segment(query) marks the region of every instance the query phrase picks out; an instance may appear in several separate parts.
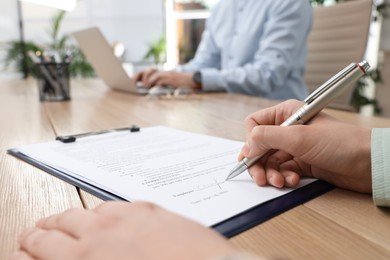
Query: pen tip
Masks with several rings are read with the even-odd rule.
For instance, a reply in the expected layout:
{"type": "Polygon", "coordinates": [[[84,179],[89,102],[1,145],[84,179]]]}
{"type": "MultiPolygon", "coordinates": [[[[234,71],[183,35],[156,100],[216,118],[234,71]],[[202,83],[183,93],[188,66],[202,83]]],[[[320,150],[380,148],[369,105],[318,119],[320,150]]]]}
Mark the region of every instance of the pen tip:
{"type": "Polygon", "coordinates": [[[227,177],[225,181],[226,181],[230,180],[237,176],[243,172],[247,169],[245,164],[242,163],[238,163],[230,172],[227,177]]]}

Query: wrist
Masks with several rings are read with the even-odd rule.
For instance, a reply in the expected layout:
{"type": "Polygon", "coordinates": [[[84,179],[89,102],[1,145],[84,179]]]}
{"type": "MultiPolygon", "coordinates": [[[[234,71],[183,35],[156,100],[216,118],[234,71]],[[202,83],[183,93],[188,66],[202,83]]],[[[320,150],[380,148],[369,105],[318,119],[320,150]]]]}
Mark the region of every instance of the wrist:
{"type": "Polygon", "coordinates": [[[194,84],[194,89],[202,89],[202,75],[200,71],[195,71],[197,72],[194,72],[192,76],[192,80],[194,84]]]}

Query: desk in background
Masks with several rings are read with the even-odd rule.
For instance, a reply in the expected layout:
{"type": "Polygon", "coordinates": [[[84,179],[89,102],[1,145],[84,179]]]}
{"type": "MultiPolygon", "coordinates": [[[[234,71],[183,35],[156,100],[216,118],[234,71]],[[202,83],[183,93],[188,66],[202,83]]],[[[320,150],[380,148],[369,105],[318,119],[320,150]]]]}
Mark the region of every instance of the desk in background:
{"type": "MultiPolygon", "coordinates": [[[[187,99],[151,99],[108,90],[100,80],[86,80],[72,81],[71,102],[55,102],[39,103],[38,92],[35,80],[19,81],[0,81],[0,117],[1,121],[0,144],[0,259],[7,259],[10,253],[17,248],[17,235],[25,228],[33,225],[40,218],[74,207],[93,208],[103,201],[58,179],[6,154],[6,150],[19,145],[54,140],[55,136],[128,126],[136,124],[142,127],[158,125],[162,125],[193,132],[244,141],[245,135],[243,121],[248,114],[276,103],[275,102],[246,96],[222,93],[195,95],[187,99]]],[[[390,209],[382,209],[374,206],[370,195],[360,194],[339,189],[335,189],[305,204],[299,206],[230,239],[237,247],[270,259],[390,259],[390,209]]],[[[390,127],[390,120],[381,118],[364,117],[351,113],[333,110],[326,110],[332,115],[353,124],[371,127],[390,127]]]]}

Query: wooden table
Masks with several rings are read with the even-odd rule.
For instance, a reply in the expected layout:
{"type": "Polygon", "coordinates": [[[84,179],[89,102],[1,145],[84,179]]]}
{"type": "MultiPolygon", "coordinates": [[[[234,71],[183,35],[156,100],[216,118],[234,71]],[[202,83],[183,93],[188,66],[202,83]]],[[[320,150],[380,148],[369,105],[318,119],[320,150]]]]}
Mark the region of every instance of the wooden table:
{"type": "MultiPolygon", "coordinates": [[[[17,248],[17,235],[25,228],[33,225],[39,218],[74,207],[92,208],[101,203],[101,200],[29,165],[7,154],[5,150],[19,145],[52,140],[57,136],[127,126],[134,124],[142,126],[164,125],[188,131],[238,140],[245,140],[243,121],[247,114],[276,103],[273,101],[224,93],[195,95],[187,99],[153,99],[110,91],[98,80],[72,80],[72,100],[68,102],[39,102],[35,80],[20,81],[0,81],[0,117],[1,121],[0,144],[0,259],[7,259],[10,253],[17,248]]],[[[305,204],[288,211],[231,239],[232,243],[245,250],[270,259],[390,259],[390,209],[378,208],[373,205],[371,196],[347,191],[338,188],[305,204]]],[[[381,118],[365,117],[341,111],[327,110],[330,114],[354,124],[370,127],[390,127],[390,120],[381,118]]]]}

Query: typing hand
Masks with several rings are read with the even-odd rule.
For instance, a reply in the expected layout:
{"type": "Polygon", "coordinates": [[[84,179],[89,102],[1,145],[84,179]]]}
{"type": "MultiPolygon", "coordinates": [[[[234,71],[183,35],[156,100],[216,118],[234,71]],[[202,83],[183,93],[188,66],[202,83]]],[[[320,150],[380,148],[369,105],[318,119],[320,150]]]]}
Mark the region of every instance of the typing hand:
{"type": "Polygon", "coordinates": [[[153,69],[148,69],[144,71],[136,74],[134,78],[135,82],[141,81],[144,87],[150,88],[156,86],[168,86],[176,88],[190,88],[194,89],[199,88],[192,79],[192,73],[179,72],[175,71],[160,71],[153,69]]]}
{"type": "Polygon", "coordinates": [[[153,68],[149,68],[145,70],[137,73],[138,74],[135,74],[133,78],[135,84],[136,83],[141,82],[143,86],[149,88],[153,86],[149,83],[150,79],[151,76],[157,72],[159,71],[153,68]]]}

